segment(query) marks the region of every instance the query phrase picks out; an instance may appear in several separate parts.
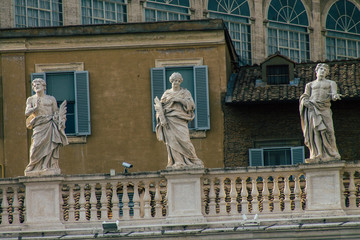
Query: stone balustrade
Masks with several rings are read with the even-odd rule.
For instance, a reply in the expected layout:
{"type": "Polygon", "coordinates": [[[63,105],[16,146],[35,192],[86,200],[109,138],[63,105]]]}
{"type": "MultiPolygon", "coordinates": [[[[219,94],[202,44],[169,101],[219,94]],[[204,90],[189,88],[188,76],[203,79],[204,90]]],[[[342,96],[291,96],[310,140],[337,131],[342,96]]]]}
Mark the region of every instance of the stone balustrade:
{"type": "Polygon", "coordinates": [[[22,177],[0,180],[0,212],[1,220],[0,229],[24,231],[31,229],[40,229],[101,228],[102,222],[117,222],[119,228],[135,226],[208,223],[237,220],[245,222],[249,219],[255,221],[266,221],[272,219],[296,219],[316,217],[345,216],[360,214],[360,163],[335,162],[322,164],[308,164],[292,166],[235,168],[227,169],[203,169],[167,170],[156,172],[117,174],[113,177],[108,174],[84,175],[63,175],[36,177],[22,177]]]}
{"type": "Polygon", "coordinates": [[[203,178],[203,214],[208,217],[225,216],[239,216],[239,214],[260,214],[264,217],[273,217],[278,214],[284,215],[285,214],[292,215],[295,213],[301,213],[305,211],[306,203],[306,178],[304,172],[295,167],[285,167],[281,168],[242,169],[210,170],[203,178]]]}

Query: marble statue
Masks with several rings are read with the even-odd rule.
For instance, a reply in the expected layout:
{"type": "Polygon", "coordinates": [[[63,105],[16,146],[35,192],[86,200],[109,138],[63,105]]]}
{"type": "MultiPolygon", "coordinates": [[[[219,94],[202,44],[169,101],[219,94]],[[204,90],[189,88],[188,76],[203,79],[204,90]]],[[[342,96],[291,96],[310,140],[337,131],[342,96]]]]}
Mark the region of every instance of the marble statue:
{"type": "Polygon", "coordinates": [[[157,123],[156,130],[156,134],[159,141],[163,141],[166,145],[168,154],[168,162],[167,167],[174,169],[188,167],[204,167],[203,163],[197,156],[193,145],[190,140],[188,125],[188,123],[194,119],[195,115],[194,116],[195,105],[190,92],[186,89],[179,87],[183,80],[183,79],[180,73],[173,73],[168,80],[172,83],[172,88],[165,91],[160,100],[156,97],[154,101],[157,123]]]}
{"type": "Polygon", "coordinates": [[[32,85],[35,94],[27,99],[26,104],[25,116],[27,117],[26,122],[27,129],[33,129],[32,140],[30,148],[30,162],[25,170],[25,176],[51,175],[56,174],[60,174],[60,170],[58,162],[59,156],[59,147],[67,145],[68,141],[65,133],[66,111],[66,102],[65,100],[58,109],[56,98],[45,94],[46,87],[46,83],[43,79],[37,78],[33,80],[32,85]]]}
{"type": "Polygon", "coordinates": [[[299,109],[300,111],[301,125],[303,132],[305,145],[309,148],[310,154],[310,158],[305,160],[307,163],[320,162],[324,161],[339,160],[341,158],[336,145],[333,123],[332,116],[332,112],[330,108],[331,104],[331,100],[335,101],[340,99],[341,95],[337,93],[337,86],[335,82],[325,78],[329,72],[329,65],[320,62],[315,68],[317,79],[307,84],[306,85],[304,93],[300,96],[300,104],[299,109]]]}

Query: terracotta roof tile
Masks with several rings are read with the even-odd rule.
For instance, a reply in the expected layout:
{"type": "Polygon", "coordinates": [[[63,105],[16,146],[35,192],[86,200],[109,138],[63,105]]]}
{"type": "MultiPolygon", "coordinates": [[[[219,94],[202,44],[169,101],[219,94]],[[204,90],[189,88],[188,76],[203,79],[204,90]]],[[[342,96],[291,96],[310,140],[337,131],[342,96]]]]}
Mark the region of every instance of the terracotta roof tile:
{"type": "MultiPolygon", "coordinates": [[[[279,101],[297,101],[303,92],[306,84],[316,79],[315,69],[318,62],[314,62],[310,63],[300,63],[295,65],[294,72],[294,78],[299,78],[299,82],[298,85],[266,85],[256,86],[256,80],[261,78],[261,67],[258,65],[242,67],[237,73],[237,78],[231,82],[229,80],[226,102],[229,103],[247,103],[279,101]]],[[[325,62],[330,66],[330,72],[327,78],[335,81],[338,86],[338,92],[343,95],[342,99],[360,98],[360,59],[354,60],[332,61],[325,62]]]]}

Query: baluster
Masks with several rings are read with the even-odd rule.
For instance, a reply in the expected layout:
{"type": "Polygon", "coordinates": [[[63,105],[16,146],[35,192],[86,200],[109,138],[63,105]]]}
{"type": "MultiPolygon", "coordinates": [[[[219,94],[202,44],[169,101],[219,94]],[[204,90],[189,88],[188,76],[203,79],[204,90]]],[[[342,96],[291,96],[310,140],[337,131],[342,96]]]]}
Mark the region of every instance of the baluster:
{"type": "Polygon", "coordinates": [[[117,182],[114,182],[112,185],[112,219],[114,220],[118,220],[120,218],[119,213],[119,198],[117,194],[117,182]]]}
{"type": "Polygon", "coordinates": [[[245,214],[245,213],[249,213],[248,204],[248,199],[247,201],[248,193],[246,184],[246,180],[245,176],[242,180],[242,184],[241,197],[242,197],[241,204],[242,213],[245,214]]]}
{"type": "Polygon", "coordinates": [[[97,205],[96,188],[96,183],[92,184],[91,183],[91,187],[90,194],[91,194],[90,199],[90,203],[91,207],[90,212],[90,221],[96,221],[98,220],[97,211],[98,213],[97,205]]]}
{"type": "Polygon", "coordinates": [[[106,183],[100,183],[101,187],[101,195],[100,199],[101,207],[100,209],[101,213],[101,221],[105,221],[108,220],[108,204],[106,192],[106,183]]]}
{"type": "MultiPolygon", "coordinates": [[[[304,195],[306,197],[304,197],[305,199],[304,200],[305,204],[304,209],[305,211],[307,204],[307,193],[308,183],[306,175],[305,178],[305,185],[303,191],[303,193],[301,195],[301,201],[304,195]]],[[[343,189],[343,184],[341,184],[342,186],[343,189]]],[[[345,203],[345,201],[342,202],[345,203]]],[[[303,207],[302,205],[301,209],[303,207]]],[[[343,197],[343,194],[342,195],[343,197]]]]}
{"type": "Polygon", "coordinates": [[[123,186],[123,194],[122,198],[123,208],[122,207],[123,212],[123,216],[124,220],[129,220],[130,218],[129,209],[130,211],[129,205],[128,188],[128,183],[124,183],[123,186]]]}
{"type": "Polygon", "coordinates": [[[273,199],[274,197],[273,204],[273,212],[277,213],[281,211],[280,205],[280,201],[279,196],[280,198],[280,193],[278,183],[278,177],[275,177],[273,181],[274,181],[273,188],[273,199]]]}
{"type": "Polygon", "coordinates": [[[79,212],[79,221],[82,222],[86,221],[86,211],[85,207],[86,203],[85,194],[85,184],[79,184],[80,189],[79,204],[80,207],[79,212]]]}
{"type": "Polygon", "coordinates": [[[230,193],[231,203],[230,207],[231,205],[231,209],[230,211],[231,215],[236,215],[238,213],[237,208],[237,199],[236,182],[236,178],[235,178],[231,180],[231,188],[230,193]]]}
{"type": "Polygon", "coordinates": [[[1,225],[4,226],[9,225],[9,214],[8,209],[9,211],[9,206],[7,196],[7,187],[4,187],[3,190],[2,208],[2,220],[1,225]]]}
{"type": "Polygon", "coordinates": [[[69,208],[69,217],[68,221],[70,222],[74,222],[75,220],[75,206],[74,191],[74,187],[76,186],[72,185],[69,185],[69,198],[68,202],[69,208]]]}
{"type": "Polygon", "coordinates": [[[134,206],[134,219],[139,219],[140,217],[140,198],[138,188],[139,184],[138,182],[134,182],[134,194],[133,198],[134,206]]]}
{"type": "Polygon", "coordinates": [[[20,217],[19,210],[20,206],[18,196],[18,189],[17,187],[13,187],[14,192],[13,197],[13,220],[12,225],[19,225],[20,223],[20,217]]]}
{"type": "Polygon", "coordinates": [[[215,215],[216,215],[216,204],[215,199],[216,201],[215,187],[214,182],[215,184],[215,179],[209,179],[210,183],[209,196],[209,214],[210,216],[215,215]]]}
{"type": "Polygon", "coordinates": [[[289,182],[289,176],[284,179],[285,183],[284,188],[284,211],[289,212],[291,211],[291,205],[290,198],[291,192],[289,182]]]}
{"type": "Polygon", "coordinates": [[[355,171],[350,171],[349,173],[350,177],[349,188],[349,208],[356,208],[356,188],[354,178],[355,171]]]}
{"type": "MultiPolygon", "coordinates": [[[[66,221],[66,217],[65,213],[66,213],[64,209],[65,204],[65,200],[63,194],[63,190],[64,189],[60,188],[61,204],[60,212],[61,216],[62,216],[61,221],[62,222],[68,221],[68,218],[66,221]]],[[[64,187],[63,185],[62,187],[64,187]]]]}
{"type": "Polygon", "coordinates": [[[219,205],[219,214],[224,215],[222,214],[226,214],[226,207],[225,196],[226,198],[224,183],[225,178],[224,180],[224,178],[220,178],[219,181],[220,181],[219,192],[219,202],[220,200],[219,205]]]}
{"type": "Polygon", "coordinates": [[[258,198],[259,194],[257,186],[257,180],[255,176],[252,180],[252,189],[251,193],[252,199],[252,212],[254,213],[258,213],[259,211],[259,203],[258,198]]]}
{"type": "Polygon", "coordinates": [[[151,217],[151,204],[150,206],[151,197],[149,191],[149,183],[145,183],[144,186],[145,184],[145,191],[143,200],[144,202],[144,218],[146,219],[151,217]]]}
{"type": "Polygon", "coordinates": [[[155,216],[156,218],[160,218],[162,215],[161,199],[160,190],[160,180],[155,186],[156,189],[155,194],[155,199],[154,199],[156,204],[155,207],[155,216]]]}
{"type": "Polygon", "coordinates": [[[268,176],[266,176],[265,178],[264,176],[263,183],[263,188],[262,192],[263,202],[263,213],[268,213],[270,212],[269,203],[269,197],[268,180],[268,176]]]}
{"type": "Polygon", "coordinates": [[[294,193],[295,197],[294,201],[295,209],[293,210],[297,211],[300,211],[301,209],[301,197],[300,193],[301,195],[300,182],[299,182],[300,180],[298,175],[296,178],[295,176],[294,182],[295,186],[294,187],[294,193]]]}

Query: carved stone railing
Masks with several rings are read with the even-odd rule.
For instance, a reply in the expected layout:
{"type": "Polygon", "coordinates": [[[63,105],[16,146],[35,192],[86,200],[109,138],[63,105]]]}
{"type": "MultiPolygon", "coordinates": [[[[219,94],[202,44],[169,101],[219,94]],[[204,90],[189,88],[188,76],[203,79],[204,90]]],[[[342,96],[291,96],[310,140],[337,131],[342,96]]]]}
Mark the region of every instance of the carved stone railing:
{"type": "Polygon", "coordinates": [[[108,174],[34,177],[22,177],[0,180],[0,231],[21,231],[65,229],[79,228],[86,229],[102,229],[102,223],[116,223],[120,230],[138,226],[167,226],[177,224],[189,225],[194,224],[209,224],[230,221],[244,222],[248,219],[267,221],[271,219],[297,219],[322,218],[337,216],[345,217],[360,214],[360,163],[335,162],[320,164],[308,164],[293,166],[234,168],[218,169],[190,169],[141,173],[118,174],[112,177],[108,174]]]}
{"type": "Polygon", "coordinates": [[[342,169],[341,174],[342,181],[341,188],[341,193],[342,191],[341,199],[342,207],[346,212],[348,214],[353,214],[357,212],[358,211],[355,211],[360,209],[360,164],[356,163],[349,163],[342,169]]]}
{"type": "Polygon", "coordinates": [[[23,224],[25,220],[26,213],[25,206],[25,186],[17,181],[15,180],[3,179],[0,183],[0,200],[1,204],[0,213],[0,220],[1,222],[0,227],[13,226],[19,226],[23,224]]]}
{"type": "Polygon", "coordinates": [[[203,215],[211,219],[222,216],[239,216],[239,214],[260,214],[264,216],[274,217],[275,215],[284,214],[292,215],[304,212],[306,205],[306,178],[304,172],[298,168],[290,167],[282,168],[257,168],[241,169],[211,170],[203,176],[203,215]]]}
{"type": "Polygon", "coordinates": [[[164,218],[167,210],[166,193],[167,184],[166,179],[158,174],[150,173],[152,174],[131,174],[111,177],[98,176],[66,177],[61,183],[61,221],[64,223],[85,223],[109,221],[152,220],[164,218]]]}

